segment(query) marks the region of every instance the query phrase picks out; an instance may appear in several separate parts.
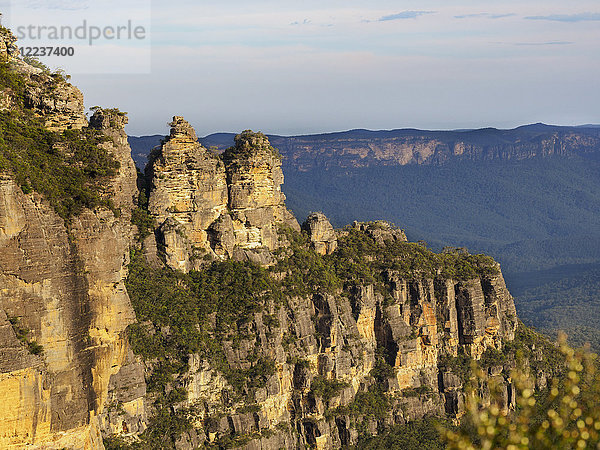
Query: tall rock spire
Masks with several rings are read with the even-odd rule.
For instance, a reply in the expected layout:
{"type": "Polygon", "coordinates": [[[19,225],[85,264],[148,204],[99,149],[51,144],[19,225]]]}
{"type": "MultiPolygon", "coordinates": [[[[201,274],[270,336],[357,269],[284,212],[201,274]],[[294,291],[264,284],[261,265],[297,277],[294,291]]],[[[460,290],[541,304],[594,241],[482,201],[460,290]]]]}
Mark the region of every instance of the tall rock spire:
{"type": "Polygon", "coordinates": [[[236,243],[242,251],[263,248],[271,251],[278,246],[277,225],[283,223],[299,230],[297,221],[284,205],[285,197],[281,190],[283,182],[283,173],[281,167],[281,157],[277,150],[271,146],[267,137],[261,133],[257,133],[247,130],[235,137],[235,145],[227,150],[222,156],[225,161],[229,191],[229,206],[233,221],[236,243]]]}
{"type": "MultiPolygon", "coordinates": [[[[228,193],[224,166],[217,155],[211,153],[198,143],[196,134],[190,124],[181,117],[175,116],[170,124],[171,128],[170,134],[160,148],[151,158],[147,170],[151,179],[151,191],[149,199],[149,210],[157,218],[159,243],[163,245],[167,264],[173,268],[188,271],[196,266],[196,260],[208,254],[218,255],[211,246],[207,231],[211,225],[226,213],[228,193]]],[[[227,250],[220,249],[218,256],[226,256],[227,250]]]]}
{"type": "Polygon", "coordinates": [[[281,191],[283,180],[280,156],[263,134],[246,131],[236,137],[235,145],[226,151],[221,157],[212,153],[199,144],[193,128],[182,117],[176,116],[172,120],[170,134],[159,149],[154,152],[147,168],[147,175],[151,182],[149,210],[156,217],[158,225],[157,236],[167,264],[176,269],[187,271],[200,268],[206,260],[227,258],[249,259],[265,265],[271,263],[271,253],[278,245],[277,224],[286,224],[299,230],[297,221],[284,205],[285,197],[281,191]]]}

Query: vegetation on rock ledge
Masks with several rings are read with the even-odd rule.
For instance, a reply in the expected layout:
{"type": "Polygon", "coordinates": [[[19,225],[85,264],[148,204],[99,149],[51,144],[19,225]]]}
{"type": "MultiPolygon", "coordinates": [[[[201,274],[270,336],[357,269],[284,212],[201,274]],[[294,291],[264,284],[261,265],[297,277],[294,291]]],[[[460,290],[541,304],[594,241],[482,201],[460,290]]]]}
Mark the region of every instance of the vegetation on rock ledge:
{"type": "Polygon", "coordinates": [[[6,63],[0,63],[0,90],[11,93],[16,104],[8,111],[0,111],[0,173],[8,171],[26,194],[35,191],[43,195],[62,218],[66,220],[83,209],[101,206],[112,208],[112,204],[106,189],[106,180],[117,173],[119,164],[109,152],[100,145],[109,139],[96,130],[91,129],[75,130],[67,130],[61,133],[48,131],[44,126],[43,120],[22,106],[26,80],[6,63]]]}
{"type": "MultiPolygon", "coordinates": [[[[153,423],[144,435],[144,443],[160,438],[161,445],[169,446],[167,436],[174,438],[193,417],[182,406],[186,397],[183,378],[187,372],[189,354],[197,354],[223,375],[230,385],[229,397],[236,406],[236,412],[260,408],[255,399],[256,389],[263,387],[276,370],[275,362],[259,352],[255,320],[259,314],[267,332],[280,326],[276,315],[298,297],[308,297],[318,294],[344,295],[345,290],[357,285],[374,284],[380,292],[388,292],[385,272],[391,268],[407,279],[446,278],[470,279],[498,274],[497,266],[491,258],[461,254],[435,254],[422,245],[389,241],[379,244],[365,232],[351,229],[340,239],[338,251],[324,257],[312,250],[307,235],[282,226],[280,233],[288,243],[276,253],[277,264],[267,269],[250,262],[214,261],[201,270],[185,274],[166,268],[151,268],[139,252],[132,252],[127,288],[138,319],[128,330],[130,342],[135,352],[143,357],[149,369],[148,388],[156,396],[153,423]],[[251,363],[248,368],[228,363],[224,348],[228,346],[237,347],[242,341],[256,349],[245,359],[251,363]]],[[[359,429],[366,430],[369,420],[384,420],[394,402],[382,388],[388,378],[393,377],[394,369],[380,358],[372,372],[375,384],[358,393],[351,404],[327,411],[329,417],[348,416],[359,422],[359,429]]],[[[309,390],[327,404],[349,386],[345,382],[320,376],[312,380],[309,390]]],[[[286,338],[284,329],[283,344],[287,351],[297,350],[300,343],[286,338]]],[[[302,367],[308,364],[291,353],[287,362],[302,367]]]]}

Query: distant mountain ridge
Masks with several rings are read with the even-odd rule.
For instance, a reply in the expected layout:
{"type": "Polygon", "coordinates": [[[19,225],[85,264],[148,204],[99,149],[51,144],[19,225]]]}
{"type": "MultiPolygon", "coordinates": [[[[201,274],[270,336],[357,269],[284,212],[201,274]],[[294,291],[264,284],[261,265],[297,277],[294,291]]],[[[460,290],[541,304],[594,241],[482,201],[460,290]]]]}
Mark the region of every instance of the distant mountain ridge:
{"type": "MultiPolygon", "coordinates": [[[[472,130],[436,131],[405,129],[373,131],[362,129],[311,135],[290,136],[268,135],[271,142],[284,156],[286,169],[305,171],[318,167],[327,169],[335,167],[349,168],[419,164],[443,164],[456,159],[476,160],[519,159],[553,155],[568,156],[577,155],[597,158],[600,153],[600,125],[558,126],[537,123],[507,130],[492,128],[485,128],[472,130]]],[[[145,157],[151,148],[159,144],[162,135],[129,137],[136,162],[141,166],[145,165],[145,157]]],[[[216,147],[221,151],[233,144],[234,133],[214,133],[198,140],[206,147],[216,147]]]]}

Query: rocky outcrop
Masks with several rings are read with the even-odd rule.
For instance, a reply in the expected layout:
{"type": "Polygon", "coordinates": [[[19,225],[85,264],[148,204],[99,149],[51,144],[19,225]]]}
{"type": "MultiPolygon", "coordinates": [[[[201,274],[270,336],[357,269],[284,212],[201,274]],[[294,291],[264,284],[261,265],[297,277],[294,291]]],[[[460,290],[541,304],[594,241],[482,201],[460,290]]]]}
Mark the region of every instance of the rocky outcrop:
{"type": "Polygon", "coordinates": [[[321,213],[311,213],[301,227],[308,233],[311,243],[312,248],[318,253],[322,255],[333,253],[337,247],[337,238],[334,230],[331,224],[325,215],[321,213]]]}
{"type": "MultiPolygon", "coordinates": [[[[145,400],[146,388],[143,362],[130,349],[124,330],[135,319],[124,283],[127,273],[128,254],[133,241],[134,230],[131,224],[131,217],[137,195],[137,174],[124,128],[128,121],[127,116],[118,110],[96,108],[90,120],[89,126],[98,130],[109,139],[101,144],[116,158],[120,165],[118,173],[111,181],[108,194],[119,214],[113,225],[101,219],[99,224],[88,230],[88,225],[76,220],[72,230],[78,244],[84,241],[87,234],[92,252],[87,247],[81,252],[87,257],[83,260],[92,259],[93,263],[85,267],[85,273],[93,276],[94,284],[90,283],[90,296],[96,307],[100,307],[102,320],[93,327],[100,333],[99,340],[106,345],[107,335],[112,329],[115,337],[112,361],[106,357],[102,361],[102,371],[98,369],[98,391],[102,393],[102,403],[98,406],[99,427],[102,432],[111,435],[128,435],[141,433],[145,428],[146,419],[145,400]],[[112,248],[116,243],[117,252],[113,253],[112,248]]],[[[93,338],[95,333],[93,328],[89,334],[93,338]]]]}
{"type": "Polygon", "coordinates": [[[114,204],[120,211],[124,223],[128,223],[138,195],[137,182],[137,170],[131,156],[131,151],[124,128],[128,121],[127,115],[117,109],[103,109],[96,106],[89,122],[89,127],[98,130],[108,139],[99,145],[106,149],[108,153],[114,156],[119,163],[119,172],[111,181],[108,194],[114,204]]]}
{"type": "Polygon", "coordinates": [[[15,58],[19,55],[19,50],[16,44],[17,39],[12,33],[11,31],[3,27],[0,31],[0,62],[6,62],[10,61],[15,58]]]}
{"type": "Polygon", "coordinates": [[[235,146],[227,150],[223,155],[223,159],[226,165],[229,194],[229,207],[231,211],[235,236],[235,242],[243,253],[249,254],[246,250],[264,248],[268,250],[274,250],[278,245],[277,224],[285,224],[299,231],[299,226],[296,220],[284,205],[285,197],[281,190],[283,182],[283,173],[281,167],[281,156],[270,144],[267,138],[261,133],[253,133],[248,130],[235,137],[235,146]]]}
{"type": "Polygon", "coordinates": [[[63,79],[60,75],[52,76],[44,72],[30,73],[32,81],[25,89],[25,106],[45,118],[45,127],[52,131],[62,131],[68,129],[80,129],[87,126],[83,95],[80,90],[63,79]]]}
{"type": "Polygon", "coordinates": [[[85,111],[83,95],[80,90],[68,82],[69,77],[59,72],[52,73],[47,69],[32,66],[19,58],[20,55],[15,36],[6,28],[1,28],[0,33],[0,63],[8,64],[14,71],[24,77],[24,82],[21,88],[23,92],[16,92],[11,88],[0,91],[0,108],[5,110],[22,101],[25,107],[44,119],[46,128],[52,131],[62,131],[68,129],[80,129],[88,125],[85,111]]]}
{"type": "Polygon", "coordinates": [[[384,245],[386,241],[395,242],[397,241],[402,242],[407,242],[407,238],[405,232],[390,222],[379,220],[380,221],[360,222],[355,221],[352,226],[355,229],[363,231],[373,238],[377,244],[384,245]]]}
{"type": "Polygon", "coordinates": [[[201,268],[206,260],[230,258],[254,260],[262,264],[268,264],[271,260],[270,252],[279,246],[277,226],[283,223],[298,229],[298,224],[284,204],[285,197],[281,191],[283,176],[279,157],[264,135],[246,132],[236,137],[236,145],[227,151],[222,158],[201,146],[193,129],[183,118],[175,116],[171,125],[171,132],[157,152],[153,155],[147,167],[147,177],[151,182],[149,210],[156,218],[158,225],[157,234],[167,265],[183,271],[201,268]]]}
{"type": "Polygon", "coordinates": [[[151,183],[151,189],[149,199],[149,210],[156,218],[158,225],[157,234],[162,245],[167,265],[185,272],[201,266],[203,255],[226,257],[233,251],[233,230],[226,226],[218,245],[209,239],[209,229],[214,230],[227,214],[227,203],[228,195],[224,165],[217,157],[199,144],[193,128],[181,117],[175,116],[172,121],[170,134],[147,167],[147,176],[151,183]]]}

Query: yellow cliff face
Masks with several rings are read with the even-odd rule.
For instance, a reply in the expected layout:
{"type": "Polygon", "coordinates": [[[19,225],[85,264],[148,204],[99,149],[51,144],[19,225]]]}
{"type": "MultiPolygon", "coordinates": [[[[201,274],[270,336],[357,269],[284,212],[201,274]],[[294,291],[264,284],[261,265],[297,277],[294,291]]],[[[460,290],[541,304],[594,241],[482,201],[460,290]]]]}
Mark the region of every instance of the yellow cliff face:
{"type": "MultiPolygon", "coordinates": [[[[112,187],[115,206],[121,209],[122,215],[118,218],[109,210],[84,211],[73,219],[69,228],[38,193],[24,194],[9,176],[0,177],[0,341],[3,362],[0,366],[0,398],[7,400],[0,405],[0,448],[21,448],[27,444],[30,448],[59,449],[103,449],[98,416],[104,413],[106,401],[112,389],[116,389],[112,380],[121,370],[130,352],[124,333],[125,329],[135,318],[124,284],[133,229],[129,221],[136,187],[131,172],[133,166],[127,141],[116,139],[110,144],[113,154],[121,163],[121,172],[114,178],[112,187]],[[17,339],[13,327],[18,326],[27,332],[26,339],[41,344],[42,352],[32,356],[25,344],[17,339]]],[[[143,397],[130,401],[138,404],[138,408],[131,408],[131,414],[143,415],[143,397]]],[[[125,135],[122,129],[113,131],[117,138],[125,135]]],[[[111,428],[110,421],[103,426],[111,428]]]]}
{"type": "Polygon", "coordinates": [[[2,401],[0,405],[0,416],[2,420],[0,426],[0,448],[21,448],[25,445],[32,445],[38,442],[46,440],[52,436],[51,429],[51,412],[50,391],[48,387],[48,380],[44,380],[45,375],[36,368],[27,368],[0,374],[0,397],[2,401]]]}
{"type": "Polygon", "coordinates": [[[28,368],[0,374],[0,395],[3,401],[0,405],[0,448],[5,449],[40,448],[51,450],[69,448],[87,450],[94,450],[103,448],[99,430],[92,419],[89,424],[62,431],[52,430],[52,408],[50,382],[48,375],[35,368],[28,368]]]}
{"type": "MultiPolygon", "coordinates": [[[[14,202],[5,201],[3,205],[18,204],[22,209],[22,221],[17,228],[23,229],[16,238],[6,239],[0,248],[2,288],[0,292],[0,308],[10,318],[17,318],[20,326],[29,331],[28,339],[33,339],[45,349],[36,365],[28,367],[5,367],[0,378],[0,392],[8,394],[16,408],[2,409],[2,422],[11,428],[0,437],[0,445],[17,445],[22,438],[32,445],[49,444],[72,429],[84,430],[90,419],[90,412],[95,410],[95,403],[88,400],[96,396],[92,386],[86,387],[86,374],[94,368],[81,360],[89,354],[83,346],[83,338],[86,331],[86,317],[81,315],[78,298],[87,297],[82,279],[78,277],[72,263],[67,234],[61,219],[47,206],[21,193],[14,183],[5,180],[0,187],[1,197],[14,196],[14,202]]],[[[0,210],[0,216],[10,215],[10,210],[0,210]]]]}
{"type": "MultiPolygon", "coordinates": [[[[285,425],[292,421],[301,443],[290,448],[300,448],[304,444],[323,449],[335,449],[356,442],[356,436],[352,417],[343,413],[334,420],[330,416],[335,411],[352,411],[354,401],[366,392],[382,389],[390,404],[386,421],[401,423],[431,414],[448,414],[460,418],[464,404],[461,378],[440,365],[440,358],[456,356],[460,352],[471,352],[478,359],[485,349],[499,345],[498,337],[511,335],[516,325],[504,311],[512,311],[513,303],[499,275],[465,280],[437,279],[406,279],[390,269],[386,274],[391,296],[384,299],[383,293],[370,285],[352,287],[345,295],[317,293],[303,297],[296,297],[277,312],[277,325],[265,326],[264,313],[257,313],[239,343],[223,342],[227,362],[231,368],[247,368],[258,355],[272,359],[276,369],[264,385],[252,393],[252,409],[248,410],[247,398],[231,396],[234,389],[223,375],[198,355],[191,355],[186,380],[187,397],[186,406],[193,408],[197,418],[197,430],[211,443],[231,434],[252,437],[250,448],[284,445],[290,437],[285,425]],[[267,429],[272,439],[255,435],[267,429]],[[290,334],[295,337],[292,344],[284,342],[290,334]],[[328,387],[329,395],[323,394],[323,386],[328,387]]],[[[275,305],[267,305],[266,310],[272,310],[275,305]]]]}

